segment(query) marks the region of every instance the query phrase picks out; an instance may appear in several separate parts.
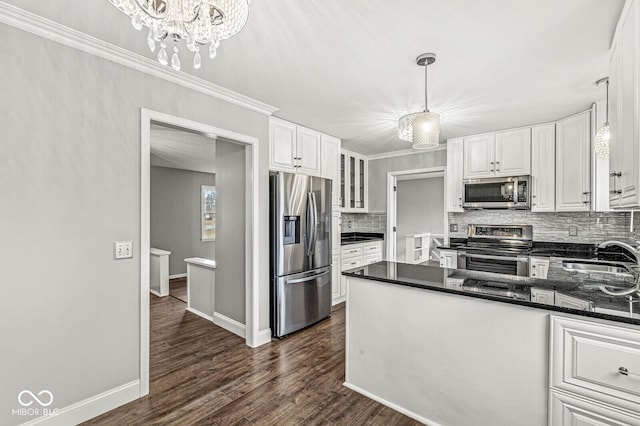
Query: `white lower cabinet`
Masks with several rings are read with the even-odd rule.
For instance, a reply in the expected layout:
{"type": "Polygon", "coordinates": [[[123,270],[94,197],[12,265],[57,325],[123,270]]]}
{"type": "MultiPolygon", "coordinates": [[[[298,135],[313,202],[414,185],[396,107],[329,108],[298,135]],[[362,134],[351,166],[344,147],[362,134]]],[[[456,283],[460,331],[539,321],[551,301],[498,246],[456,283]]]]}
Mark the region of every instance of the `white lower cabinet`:
{"type": "Polygon", "coordinates": [[[596,403],[592,401],[567,394],[551,391],[549,410],[549,425],[554,426],[609,426],[636,425],[640,424],[640,417],[635,413],[631,413],[596,403]]]}
{"type": "Polygon", "coordinates": [[[533,278],[543,279],[547,278],[549,268],[550,260],[548,257],[530,257],[529,266],[529,276],[533,278]]]}
{"type": "Polygon", "coordinates": [[[550,399],[549,416],[551,425],[640,425],[640,330],[631,326],[615,325],[605,322],[599,322],[552,315],[550,323],[550,399]]]}
{"type": "Polygon", "coordinates": [[[341,273],[343,271],[364,266],[381,261],[383,256],[383,241],[372,241],[372,242],[344,245],[341,249],[341,253],[340,285],[339,293],[334,291],[333,298],[333,304],[339,303],[345,300],[346,296],[346,285],[347,279],[341,273]]]}
{"type": "Polygon", "coordinates": [[[440,250],[440,267],[455,269],[457,268],[457,251],[453,250],[440,250]]]}
{"type": "Polygon", "coordinates": [[[332,300],[334,301],[340,298],[342,292],[341,288],[342,284],[341,275],[341,270],[340,255],[338,251],[338,254],[333,253],[332,260],[332,300]]]}

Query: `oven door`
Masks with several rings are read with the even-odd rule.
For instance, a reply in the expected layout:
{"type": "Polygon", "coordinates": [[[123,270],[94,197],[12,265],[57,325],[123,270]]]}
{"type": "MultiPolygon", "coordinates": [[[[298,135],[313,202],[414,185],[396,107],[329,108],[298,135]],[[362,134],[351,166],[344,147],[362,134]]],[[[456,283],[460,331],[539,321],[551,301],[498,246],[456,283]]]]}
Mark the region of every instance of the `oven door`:
{"type": "Polygon", "coordinates": [[[517,177],[494,178],[484,179],[469,179],[464,181],[463,202],[463,207],[472,209],[489,208],[529,209],[530,204],[530,199],[529,176],[519,176],[517,177]]]}
{"type": "Polygon", "coordinates": [[[458,269],[462,269],[511,275],[518,276],[529,276],[529,256],[513,256],[481,254],[470,253],[463,250],[458,250],[458,269]]]}

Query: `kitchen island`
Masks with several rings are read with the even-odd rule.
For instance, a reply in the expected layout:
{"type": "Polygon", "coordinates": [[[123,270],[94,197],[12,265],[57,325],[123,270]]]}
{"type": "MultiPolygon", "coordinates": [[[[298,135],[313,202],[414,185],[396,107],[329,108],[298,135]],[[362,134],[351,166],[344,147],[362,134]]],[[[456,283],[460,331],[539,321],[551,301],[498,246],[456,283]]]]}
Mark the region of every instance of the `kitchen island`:
{"type": "MultiPolygon", "coordinates": [[[[429,425],[526,425],[567,424],[578,419],[589,419],[594,424],[640,424],[640,382],[634,374],[625,374],[623,369],[640,371],[640,320],[637,316],[637,298],[606,296],[582,280],[579,286],[571,282],[547,282],[547,289],[590,299],[592,310],[582,310],[533,302],[479,291],[466,289],[460,282],[467,278],[481,280],[476,274],[433,266],[413,265],[390,262],[380,262],[342,273],[347,277],[346,386],[429,425]]],[[[540,281],[503,277],[495,282],[540,287],[540,281]]]]}

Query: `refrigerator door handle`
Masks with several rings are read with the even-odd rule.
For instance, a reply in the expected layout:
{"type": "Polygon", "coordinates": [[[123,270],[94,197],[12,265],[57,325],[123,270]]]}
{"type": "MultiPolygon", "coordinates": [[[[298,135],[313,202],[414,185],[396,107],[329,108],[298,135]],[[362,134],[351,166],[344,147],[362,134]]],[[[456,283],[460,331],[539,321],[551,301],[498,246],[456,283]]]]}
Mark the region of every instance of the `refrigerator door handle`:
{"type": "Polygon", "coordinates": [[[317,278],[331,273],[331,270],[327,270],[317,274],[313,275],[302,278],[292,280],[288,280],[284,283],[286,284],[293,284],[303,282],[310,281],[317,278]]]}
{"type": "Polygon", "coordinates": [[[311,253],[315,252],[315,246],[317,242],[318,215],[317,205],[316,200],[315,193],[311,192],[310,193],[312,204],[312,214],[313,218],[312,225],[312,236],[311,253]]]}
{"type": "Polygon", "coordinates": [[[312,222],[312,207],[311,194],[309,191],[307,194],[305,229],[305,235],[306,251],[306,255],[309,256],[311,255],[313,247],[312,242],[311,226],[312,222]]]}

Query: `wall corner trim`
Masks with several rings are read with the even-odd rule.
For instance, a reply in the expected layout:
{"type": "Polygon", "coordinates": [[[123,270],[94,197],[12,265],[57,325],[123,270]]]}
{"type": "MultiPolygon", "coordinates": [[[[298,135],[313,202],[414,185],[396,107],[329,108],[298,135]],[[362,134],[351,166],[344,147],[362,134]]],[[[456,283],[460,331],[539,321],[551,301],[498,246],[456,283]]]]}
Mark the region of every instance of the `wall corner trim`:
{"type": "Polygon", "coordinates": [[[22,424],[21,426],[32,426],[36,425],[57,426],[63,426],[73,424],[78,424],[100,415],[134,400],[140,397],[140,380],[135,380],[94,396],[60,409],[57,415],[40,417],[22,424]]]}
{"type": "Polygon", "coordinates": [[[257,338],[255,342],[255,345],[251,346],[252,348],[256,348],[260,346],[271,342],[271,331],[270,327],[262,330],[261,329],[258,333],[257,338]]]}
{"type": "Polygon", "coordinates": [[[7,3],[0,0],[0,22],[13,27],[107,60],[167,81],[215,98],[267,115],[272,115],[278,108],[233,91],[203,79],[163,66],[151,59],[99,39],[7,3]]]}

